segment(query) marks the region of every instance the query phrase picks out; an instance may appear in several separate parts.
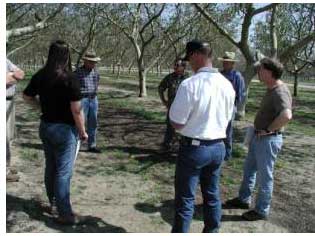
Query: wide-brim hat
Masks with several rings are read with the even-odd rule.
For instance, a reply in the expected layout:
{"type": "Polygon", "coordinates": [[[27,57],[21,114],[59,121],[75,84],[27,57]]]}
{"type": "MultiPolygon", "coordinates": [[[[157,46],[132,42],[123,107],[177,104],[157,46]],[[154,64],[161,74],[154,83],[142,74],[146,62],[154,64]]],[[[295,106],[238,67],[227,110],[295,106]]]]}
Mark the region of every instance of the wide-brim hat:
{"type": "Polygon", "coordinates": [[[237,61],[236,56],[234,52],[225,52],[224,56],[219,58],[218,59],[218,60],[223,61],[237,62],[238,60],[237,61]]]}
{"type": "Polygon", "coordinates": [[[202,42],[198,40],[194,40],[189,42],[186,44],[186,54],[183,59],[183,60],[188,61],[190,55],[195,52],[197,51],[201,51],[207,49],[207,50],[211,50],[209,44],[205,42],[202,42]]]}
{"type": "Polygon", "coordinates": [[[97,62],[101,60],[101,58],[96,56],[96,53],[93,51],[88,51],[82,58],[83,60],[94,61],[92,62],[97,62]]]}

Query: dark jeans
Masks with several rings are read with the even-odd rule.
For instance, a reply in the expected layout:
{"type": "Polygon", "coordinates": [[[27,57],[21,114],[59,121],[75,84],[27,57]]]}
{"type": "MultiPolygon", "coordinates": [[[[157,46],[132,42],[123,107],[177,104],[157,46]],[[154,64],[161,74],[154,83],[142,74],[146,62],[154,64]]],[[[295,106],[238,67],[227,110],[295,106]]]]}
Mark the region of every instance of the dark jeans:
{"type": "Polygon", "coordinates": [[[205,146],[180,145],[179,155],[176,166],[175,181],[175,217],[172,231],[173,233],[188,232],[194,211],[194,206],[195,194],[198,183],[200,182],[203,199],[204,227],[203,232],[217,232],[220,226],[221,214],[221,202],[220,197],[219,182],[221,166],[225,153],[224,143],[221,141],[205,146]]]}
{"type": "Polygon", "coordinates": [[[234,107],[233,114],[231,119],[229,123],[228,124],[226,131],[226,139],[224,140],[226,152],[224,159],[226,161],[228,161],[232,156],[232,152],[233,134],[233,123],[235,118],[236,108],[237,107],[234,107]]]}
{"type": "Polygon", "coordinates": [[[175,136],[176,133],[175,130],[171,124],[169,116],[169,108],[167,112],[166,123],[166,130],[165,132],[163,144],[166,146],[170,146],[170,145],[172,141],[175,136]]]}
{"type": "Polygon", "coordinates": [[[75,127],[66,124],[58,123],[48,123],[41,120],[40,129],[40,137],[43,143],[46,161],[45,172],[45,182],[46,192],[51,205],[56,201],[56,205],[60,216],[67,216],[72,214],[72,211],[70,199],[70,183],[75,159],[77,154],[78,142],[78,133],[75,127]]]}
{"type": "Polygon", "coordinates": [[[88,137],[88,146],[89,148],[94,147],[96,147],[96,139],[98,120],[97,122],[98,110],[98,99],[96,95],[94,98],[82,98],[81,103],[82,108],[83,106],[84,117],[85,115],[85,121],[87,129],[88,137]]]}

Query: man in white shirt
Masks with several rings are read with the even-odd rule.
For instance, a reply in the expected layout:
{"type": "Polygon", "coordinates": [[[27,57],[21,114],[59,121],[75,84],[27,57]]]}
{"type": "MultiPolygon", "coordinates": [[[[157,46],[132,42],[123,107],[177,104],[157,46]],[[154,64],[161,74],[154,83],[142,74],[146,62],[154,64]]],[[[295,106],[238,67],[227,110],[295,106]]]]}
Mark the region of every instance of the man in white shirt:
{"type": "Polygon", "coordinates": [[[195,74],[183,81],[179,87],[174,101],[170,110],[170,119],[173,126],[181,135],[180,147],[176,166],[175,181],[175,216],[172,233],[188,232],[194,210],[195,190],[200,181],[204,204],[204,227],[203,232],[218,232],[220,226],[221,214],[221,204],[219,186],[219,181],[221,165],[225,155],[225,146],[223,140],[226,136],[226,130],[228,123],[231,119],[234,105],[235,96],[235,92],[230,82],[222,75],[216,69],[212,68],[212,50],[207,43],[195,40],[187,43],[185,59],[190,63],[191,67],[195,74]]]}

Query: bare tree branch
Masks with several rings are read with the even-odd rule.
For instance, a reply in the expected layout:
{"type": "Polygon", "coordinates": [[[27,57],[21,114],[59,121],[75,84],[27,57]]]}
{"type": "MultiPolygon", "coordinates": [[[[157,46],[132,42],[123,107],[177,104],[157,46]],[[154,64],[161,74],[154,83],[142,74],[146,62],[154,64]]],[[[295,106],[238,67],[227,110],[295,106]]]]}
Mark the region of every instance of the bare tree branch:
{"type": "Polygon", "coordinates": [[[269,10],[274,8],[275,6],[279,4],[280,3],[271,3],[273,4],[269,4],[265,6],[254,10],[252,14],[253,14],[253,16],[269,10]]]}
{"type": "Polygon", "coordinates": [[[61,12],[65,6],[65,4],[60,4],[57,10],[53,13],[45,18],[40,22],[36,23],[35,25],[29,26],[24,27],[15,29],[7,30],[6,32],[6,36],[8,40],[11,37],[21,36],[25,34],[31,33],[41,29],[43,29],[49,26],[50,24],[47,22],[54,18],[57,14],[61,12]]]}
{"type": "Polygon", "coordinates": [[[8,53],[7,54],[6,56],[9,57],[21,49],[25,48],[26,47],[29,45],[34,41],[35,37],[32,37],[31,39],[21,46],[16,48],[8,53]]]}
{"type": "Polygon", "coordinates": [[[280,61],[285,64],[289,59],[291,57],[300,49],[304,46],[313,41],[315,41],[315,32],[314,32],[310,34],[296,42],[295,44],[290,46],[286,48],[286,50],[282,52],[279,56],[280,61]]]}
{"type": "Polygon", "coordinates": [[[216,29],[225,37],[234,45],[237,47],[239,47],[238,41],[237,43],[230,35],[227,31],[220,26],[219,25],[211,16],[207,11],[200,6],[200,4],[195,3],[193,4],[202,15],[215,26],[216,29]]]}

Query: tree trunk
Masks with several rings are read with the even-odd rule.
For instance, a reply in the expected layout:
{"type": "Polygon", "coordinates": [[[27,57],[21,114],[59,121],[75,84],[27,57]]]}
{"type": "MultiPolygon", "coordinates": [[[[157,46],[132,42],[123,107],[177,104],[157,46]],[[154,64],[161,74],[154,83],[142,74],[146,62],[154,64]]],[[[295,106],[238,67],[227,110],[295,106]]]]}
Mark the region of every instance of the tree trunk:
{"type": "Polygon", "coordinates": [[[143,58],[141,55],[138,59],[137,57],[138,70],[139,76],[139,97],[145,97],[147,96],[146,83],[146,76],[147,72],[144,67],[144,63],[143,58]]]}
{"type": "Polygon", "coordinates": [[[115,72],[115,61],[112,65],[112,73],[114,76],[115,72]]]}
{"type": "Polygon", "coordinates": [[[297,92],[298,86],[298,73],[296,70],[294,73],[294,94],[293,94],[295,98],[298,94],[298,90],[297,92]]]}
{"type": "Polygon", "coordinates": [[[142,70],[139,70],[139,87],[140,91],[139,93],[139,97],[145,97],[147,96],[146,83],[146,71],[142,70]]]}
{"type": "Polygon", "coordinates": [[[118,67],[117,70],[117,74],[116,78],[118,79],[120,77],[121,71],[121,64],[120,63],[116,66],[118,67]]]}
{"type": "Polygon", "coordinates": [[[238,105],[237,110],[237,114],[236,112],[235,118],[236,120],[240,120],[245,117],[245,113],[246,105],[248,97],[249,91],[249,86],[256,73],[253,65],[247,65],[245,71],[242,73],[244,77],[245,83],[246,95],[245,99],[242,104],[238,105]]]}

